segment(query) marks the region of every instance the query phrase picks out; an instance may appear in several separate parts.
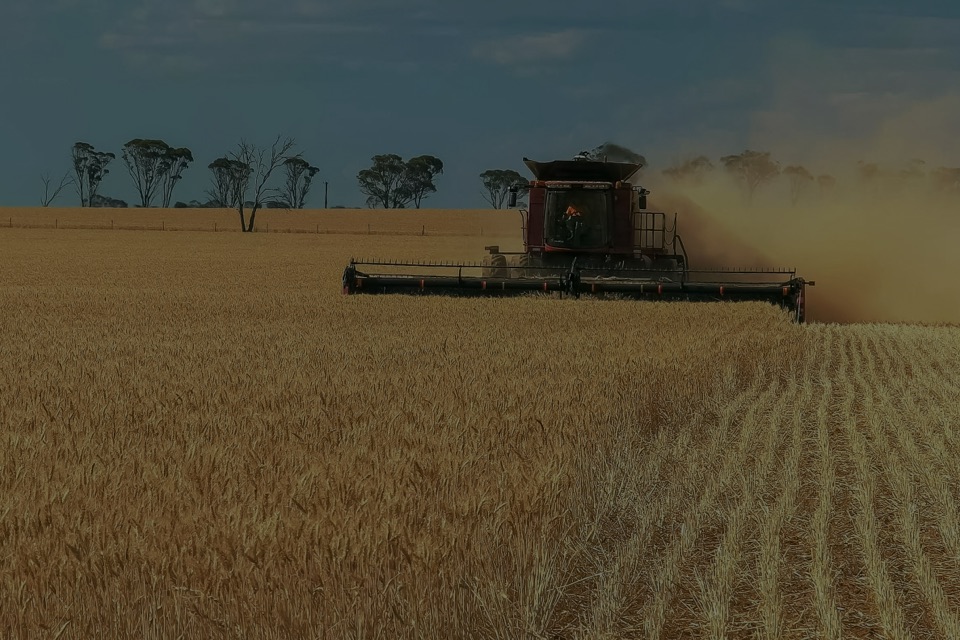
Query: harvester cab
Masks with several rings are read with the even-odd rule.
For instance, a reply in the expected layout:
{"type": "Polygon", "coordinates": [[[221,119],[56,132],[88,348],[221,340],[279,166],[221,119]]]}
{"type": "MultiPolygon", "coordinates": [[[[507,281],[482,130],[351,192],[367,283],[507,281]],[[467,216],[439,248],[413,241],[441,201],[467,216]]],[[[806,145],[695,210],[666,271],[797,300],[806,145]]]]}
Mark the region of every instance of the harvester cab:
{"type": "MultiPolygon", "coordinates": [[[[533,178],[525,188],[528,204],[520,211],[523,251],[506,253],[497,246],[486,246],[488,253],[479,263],[352,259],[343,273],[343,293],[394,293],[501,296],[533,292],[624,297],[648,300],[731,301],[762,300],[786,308],[799,323],[805,320],[805,286],[814,284],[796,276],[793,269],[691,268],[681,236],[677,230],[677,216],[647,209],[647,190],[631,181],[643,165],[591,159],[580,153],[575,159],[541,162],[523,158],[533,178]]],[[[519,188],[508,193],[508,205],[516,207],[519,188]]]]}
{"type": "Polygon", "coordinates": [[[687,261],[681,238],[676,232],[676,224],[668,225],[666,214],[646,210],[647,189],[629,182],[642,166],[635,163],[616,163],[585,159],[582,154],[571,161],[538,162],[524,158],[524,162],[534,176],[527,187],[528,207],[521,210],[524,264],[529,267],[569,269],[575,259],[581,269],[652,270],[651,278],[677,280],[684,276],[687,261]]]}

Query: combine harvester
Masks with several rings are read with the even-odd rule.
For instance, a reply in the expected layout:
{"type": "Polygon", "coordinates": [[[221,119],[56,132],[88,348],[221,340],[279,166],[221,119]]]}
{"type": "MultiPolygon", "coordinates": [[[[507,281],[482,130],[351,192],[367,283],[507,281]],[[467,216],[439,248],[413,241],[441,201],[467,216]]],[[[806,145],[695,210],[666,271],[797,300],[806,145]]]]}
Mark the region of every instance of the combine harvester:
{"type": "MultiPolygon", "coordinates": [[[[529,208],[520,210],[524,252],[503,252],[496,246],[485,247],[490,254],[477,263],[352,259],[343,273],[343,293],[384,293],[503,296],[543,292],[574,296],[587,295],[667,301],[766,301],[786,309],[798,323],[805,321],[805,286],[816,284],[796,276],[795,269],[692,269],[681,236],[677,233],[676,214],[668,227],[666,213],[646,210],[647,190],[628,181],[643,165],[592,160],[579,156],[573,160],[544,163],[523,159],[535,177],[528,186],[529,208]]],[[[509,205],[516,206],[517,190],[510,191],[509,205]]]]}

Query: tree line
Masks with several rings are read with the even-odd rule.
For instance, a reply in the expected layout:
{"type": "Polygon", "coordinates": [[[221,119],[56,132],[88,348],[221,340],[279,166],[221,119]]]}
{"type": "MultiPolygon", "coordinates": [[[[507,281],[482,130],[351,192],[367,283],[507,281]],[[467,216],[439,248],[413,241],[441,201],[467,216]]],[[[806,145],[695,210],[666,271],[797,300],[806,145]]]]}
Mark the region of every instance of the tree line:
{"type": "MultiPolygon", "coordinates": [[[[241,140],[235,149],[210,163],[211,187],[206,191],[207,201],[177,202],[171,206],[237,208],[242,228],[251,230],[258,208],[303,208],[312,183],[319,170],[294,151],[295,143],[292,138],[282,139],[278,137],[269,149],[241,140]],[[271,180],[278,171],[283,176],[279,185],[272,185],[271,180]]],[[[360,170],[357,176],[359,190],[366,196],[366,205],[371,208],[420,208],[424,200],[437,191],[436,179],[445,171],[443,161],[433,155],[421,155],[405,160],[397,154],[380,154],[372,157],[370,167],[360,170]]],[[[138,139],[129,140],[122,148],[120,157],[139,197],[138,207],[152,207],[157,201],[161,207],[170,207],[175,188],[194,159],[192,151],[185,147],[174,147],[160,139],[138,139]]],[[[100,187],[117,155],[111,152],[99,151],[87,142],[77,142],[71,150],[72,174],[68,172],[56,187],[48,175],[42,176],[44,191],[40,204],[47,207],[71,185],[76,189],[81,207],[126,206],[124,202],[100,194],[100,187]]],[[[524,188],[529,181],[513,169],[489,169],[480,174],[484,198],[493,208],[502,209],[511,188],[524,188]]],[[[584,158],[646,163],[644,157],[622,146],[608,142],[580,155],[584,158]]]]}
{"type": "MultiPolygon", "coordinates": [[[[176,202],[173,207],[212,207],[236,209],[243,231],[253,231],[257,212],[262,208],[303,209],[319,169],[297,152],[295,139],[278,136],[268,148],[241,140],[234,149],[209,163],[210,181],[206,201],[176,202]]],[[[719,167],[702,154],[674,164],[659,172],[665,180],[687,187],[699,185],[720,168],[740,186],[747,201],[752,201],[757,192],[781,176],[788,181],[791,202],[796,204],[816,186],[822,194],[834,190],[838,179],[826,173],[815,174],[802,165],[781,165],[770,152],[749,150],[719,158],[719,167]]],[[[373,155],[370,166],[357,172],[358,186],[369,208],[420,208],[424,200],[437,191],[436,179],[444,172],[444,163],[433,155],[419,155],[406,160],[395,154],[373,155]]],[[[162,140],[136,138],[123,145],[119,157],[138,195],[137,207],[170,207],[176,187],[195,159],[190,148],[171,146],[162,140]]],[[[128,206],[125,202],[102,195],[99,189],[118,155],[96,149],[87,142],[76,142],[71,149],[71,168],[56,185],[48,174],[41,177],[44,189],[40,204],[47,207],[71,185],[77,193],[81,207],[128,206]]],[[[939,167],[927,172],[925,161],[914,159],[898,170],[889,170],[870,162],[858,162],[857,174],[862,185],[917,184],[926,179],[938,191],[960,193],[960,168],[939,167]]],[[[479,175],[484,200],[495,209],[503,208],[512,189],[524,192],[530,180],[513,169],[487,169],[479,175]]],[[[616,143],[608,142],[575,156],[580,159],[647,164],[644,156],[616,143]]]]}
{"type": "MultiPolygon", "coordinates": [[[[207,201],[175,202],[174,207],[198,206],[236,209],[242,231],[253,231],[257,212],[262,208],[302,209],[319,170],[297,152],[295,139],[278,136],[269,147],[254,144],[242,139],[234,149],[209,163],[210,186],[206,191],[207,201]]],[[[443,171],[443,162],[434,156],[422,155],[405,161],[395,153],[373,156],[371,166],[360,171],[357,176],[360,189],[367,197],[368,207],[401,208],[411,205],[419,208],[424,200],[437,190],[435,180],[443,171]]],[[[193,152],[187,147],[174,147],[162,140],[136,138],[123,145],[120,158],[138,196],[137,206],[145,208],[156,206],[170,207],[176,187],[194,160],[193,152]]],[[[101,194],[101,186],[117,156],[114,152],[98,150],[88,142],[76,142],[71,149],[71,168],[56,185],[48,174],[41,176],[44,190],[40,200],[43,207],[49,206],[71,186],[76,191],[81,207],[126,207],[128,203],[101,194]]]]}
{"type": "MultiPolygon", "coordinates": [[[[815,188],[822,194],[831,193],[837,186],[837,177],[826,173],[816,174],[800,164],[783,166],[773,158],[770,152],[746,150],[741,153],[724,156],[719,159],[722,170],[738,184],[748,202],[752,201],[758,191],[781,177],[787,179],[791,203],[797,204],[815,188]]],[[[960,168],[939,166],[928,171],[923,159],[911,159],[901,168],[886,168],[874,162],[858,161],[854,173],[858,186],[865,187],[872,191],[909,186],[925,186],[937,192],[960,194],[960,168]]],[[[700,155],[673,165],[660,172],[666,179],[683,186],[696,186],[701,184],[718,169],[707,156],[700,155]]]]}
{"type": "MultiPolygon", "coordinates": [[[[211,187],[206,193],[210,198],[208,205],[231,208],[238,207],[242,218],[244,207],[258,208],[271,204],[292,208],[302,208],[314,177],[320,170],[309,164],[300,153],[294,153],[295,143],[292,138],[282,140],[279,136],[269,149],[242,140],[234,150],[210,163],[211,187]],[[269,183],[272,175],[282,171],[284,180],[275,186],[269,183]]],[[[190,148],[172,146],[162,140],[137,138],[127,142],[121,149],[120,158],[138,196],[137,206],[145,208],[156,206],[170,207],[176,187],[183,177],[184,172],[195,160],[190,148]]],[[[75,189],[81,207],[128,206],[125,202],[100,194],[101,186],[118,156],[112,152],[98,150],[88,142],[76,142],[71,149],[72,170],[67,172],[55,187],[49,175],[40,176],[44,187],[40,205],[48,206],[70,186],[75,189]]]]}
{"type": "MultiPolygon", "coordinates": [[[[816,173],[799,164],[783,165],[768,152],[747,149],[741,153],[721,156],[717,166],[706,155],[698,155],[667,167],[659,172],[664,179],[678,186],[688,188],[700,185],[720,170],[738,185],[749,204],[759,191],[781,177],[787,180],[791,203],[797,204],[814,190],[827,195],[836,189],[838,181],[835,176],[825,173],[816,173]]],[[[960,195],[960,168],[940,166],[929,170],[922,159],[911,159],[901,168],[884,168],[876,163],[864,161],[858,162],[855,173],[858,185],[873,190],[911,185],[918,186],[923,185],[937,192],[960,195]]],[[[484,199],[495,209],[502,208],[511,189],[526,190],[529,180],[512,169],[489,169],[480,174],[484,199]]],[[[646,164],[644,156],[614,143],[608,142],[589,151],[581,152],[576,158],[646,164]]]]}

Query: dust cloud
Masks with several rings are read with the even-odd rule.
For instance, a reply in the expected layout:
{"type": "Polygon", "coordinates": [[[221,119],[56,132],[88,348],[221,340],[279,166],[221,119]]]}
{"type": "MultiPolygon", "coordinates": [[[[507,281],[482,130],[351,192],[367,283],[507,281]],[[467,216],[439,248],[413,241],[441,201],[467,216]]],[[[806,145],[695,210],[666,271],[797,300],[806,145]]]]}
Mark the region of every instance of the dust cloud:
{"type": "Polygon", "coordinates": [[[771,198],[760,198],[751,205],[746,205],[735,187],[718,183],[687,191],[683,196],[666,192],[653,204],[661,210],[678,213],[678,228],[684,240],[693,268],[724,267],[796,267],[798,275],[817,284],[808,290],[808,319],[829,322],[895,322],[960,323],[960,196],[948,197],[916,190],[866,193],[856,188],[831,194],[812,193],[796,205],[770,202],[771,198]]]}
{"type": "MultiPolygon", "coordinates": [[[[808,289],[808,319],[823,322],[895,322],[960,324],[960,181],[947,185],[935,178],[938,167],[960,167],[960,148],[952,149],[960,129],[960,100],[950,98],[906,108],[865,137],[855,140],[805,139],[792,160],[790,143],[753,144],[752,148],[771,152],[781,165],[802,164],[815,176],[827,173],[837,179],[834,187],[823,189],[813,179],[794,205],[788,179],[785,175],[758,189],[751,202],[720,165],[698,185],[677,184],[651,172],[645,180],[653,190],[650,206],[676,214],[693,267],[740,266],[793,267],[802,278],[816,281],[816,286],[808,289]],[[867,178],[859,161],[876,164],[878,169],[867,178]]],[[[790,135],[796,143],[803,135],[794,130],[790,135]]]]}

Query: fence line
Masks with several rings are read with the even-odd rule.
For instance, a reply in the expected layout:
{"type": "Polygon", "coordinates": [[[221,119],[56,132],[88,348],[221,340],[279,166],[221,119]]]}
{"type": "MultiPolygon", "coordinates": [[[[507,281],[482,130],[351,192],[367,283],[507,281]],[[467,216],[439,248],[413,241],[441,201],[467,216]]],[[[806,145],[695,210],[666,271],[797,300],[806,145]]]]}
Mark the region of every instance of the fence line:
{"type": "MultiPolygon", "coordinates": [[[[160,225],[123,225],[115,224],[115,220],[110,220],[109,224],[68,223],[60,224],[58,218],[51,224],[34,223],[23,221],[15,221],[9,216],[7,225],[0,224],[0,228],[76,230],[101,230],[179,232],[240,232],[239,226],[220,229],[218,223],[214,222],[212,227],[176,226],[166,226],[165,220],[160,220],[160,225]]],[[[254,233],[278,233],[324,235],[365,235],[388,236],[480,237],[485,236],[483,226],[470,231],[427,230],[425,225],[421,225],[421,230],[399,230],[375,229],[368,223],[366,229],[321,229],[317,223],[314,229],[293,227],[270,228],[269,222],[262,227],[255,229],[254,233]]]]}

